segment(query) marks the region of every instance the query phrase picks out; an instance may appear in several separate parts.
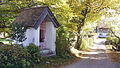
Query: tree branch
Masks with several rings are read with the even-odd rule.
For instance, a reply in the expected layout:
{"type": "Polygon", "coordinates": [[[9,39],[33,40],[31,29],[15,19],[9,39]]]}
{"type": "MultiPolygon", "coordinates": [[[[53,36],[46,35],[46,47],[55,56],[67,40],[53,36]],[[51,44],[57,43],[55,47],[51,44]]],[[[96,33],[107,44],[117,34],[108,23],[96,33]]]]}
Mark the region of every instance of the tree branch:
{"type": "Polygon", "coordinates": [[[15,12],[24,10],[26,8],[30,8],[38,4],[36,3],[34,4],[26,6],[28,7],[23,7],[16,10],[10,11],[11,12],[15,12]]]}
{"type": "Polygon", "coordinates": [[[120,40],[120,37],[115,34],[111,28],[110,30],[114,36],[120,40]]]}
{"type": "MultiPolygon", "coordinates": [[[[13,10],[2,10],[4,13],[4,11],[7,12],[5,11],[10,12],[18,12],[24,10],[26,8],[30,8],[38,4],[39,3],[32,3],[34,4],[30,3],[22,3],[24,4],[28,4],[26,5],[28,6],[19,8],[15,6],[14,5],[16,4],[20,6],[20,5],[14,2],[15,3],[9,3],[12,4],[13,4],[13,6],[11,5],[12,7],[17,8],[15,10],[11,9],[13,10]]],[[[4,3],[0,3],[0,5],[7,4],[8,4],[8,2],[4,3]]]]}

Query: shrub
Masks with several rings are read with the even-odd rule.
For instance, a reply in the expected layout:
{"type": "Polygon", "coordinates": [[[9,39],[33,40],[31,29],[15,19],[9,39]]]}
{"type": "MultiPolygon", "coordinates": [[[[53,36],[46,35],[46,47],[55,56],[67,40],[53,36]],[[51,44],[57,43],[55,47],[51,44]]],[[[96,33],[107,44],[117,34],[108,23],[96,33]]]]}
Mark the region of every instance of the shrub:
{"type": "Polygon", "coordinates": [[[107,37],[106,39],[107,41],[111,41],[112,39],[112,37],[107,37]]]}
{"type": "Polygon", "coordinates": [[[111,45],[110,44],[114,46],[112,46],[113,50],[115,50],[120,51],[120,43],[119,45],[120,41],[117,37],[108,37],[106,40],[105,44],[107,45],[111,45]]]}
{"type": "Polygon", "coordinates": [[[110,45],[110,42],[109,41],[105,41],[105,45],[110,45]]]}
{"type": "Polygon", "coordinates": [[[40,47],[35,45],[36,44],[30,43],[32,44],[28,44],[30,45],[26,47],[27,52],[30,54],[30,59],[31,57],[32,61],[36,62],[40,62],[40,57],[39,59],[40,55],[40,47]]]}
{"type": "Polygon", "coordinates": [[[57,43],[57,46],[56,46],[56,53],[58,56],[64,57],[64,56],[68,56],[69,51],[68,51],[67,45],[61,44],[61,43],[57,43]],[[61,45],[60,45],[61,44],[61,45]]]}
{"type": "Polygon", "coordinates": [[[0,41],[0,45],[3,45],[5,43],[1,42],[0,41]]]}
{"type": "Polygon", "coordinates": [[[105,44],[105,45],[109,45],[112,44],[113,37],[108,36],[106,39],[105,44]]]}
{"type": "Polygon", "coordinates": [[[119,41],[119,39],[115,37],[107,37],[106,40],[106,45],[109,44],[115,44],[113,43],[117,44],[119,41]]]}
{"type": "Polygon", "coordinates": [[[115,37],[113,37],[112,42],[117,44],[119,41],[119,39],[115,37]]]}
{"type": "Polygon", "coordinates": [[[0,45],[0,68],[11,68],[9,67],[14,68],[25,68],[30,66],[29,53],[27,53],[27,51],[23,48],[21,46],[15,45],[0,45]]]}
{"type": "Polygon", "coordinates": [[[71,42],[69,38],[67,38],[67,35],[65,34],[67,34],[62,26],[57,30],[57,33],[56,38],[57,36],[56,41],[56,55],[59,56],[64,57],[65,56],[69,56],[70,54],[70,49],[69,49],[71,44],[69,43],[71,42]]]}

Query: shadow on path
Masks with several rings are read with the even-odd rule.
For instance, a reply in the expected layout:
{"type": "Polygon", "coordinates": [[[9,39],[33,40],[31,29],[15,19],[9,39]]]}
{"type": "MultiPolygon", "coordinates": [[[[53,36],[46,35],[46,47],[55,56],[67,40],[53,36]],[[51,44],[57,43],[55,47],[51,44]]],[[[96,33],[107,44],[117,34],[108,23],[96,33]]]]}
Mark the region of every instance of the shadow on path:
{"type": "Polygon", "coordinates": [[[120,64],[119,63],[111,62],[111,61],[107,53],[106,52],[107,49],[106,48],[104,45],[104,41],[106,40],[103,39],[99,39],[95,41],[94,46],[90,48],[92,50],[89,52],[87,52],[83,55],[87,54],[87,56],[83,57],[81,57],[83,58],[78,61],[70,65],[65,66],[64,68],[120,68],[120,64]]]}

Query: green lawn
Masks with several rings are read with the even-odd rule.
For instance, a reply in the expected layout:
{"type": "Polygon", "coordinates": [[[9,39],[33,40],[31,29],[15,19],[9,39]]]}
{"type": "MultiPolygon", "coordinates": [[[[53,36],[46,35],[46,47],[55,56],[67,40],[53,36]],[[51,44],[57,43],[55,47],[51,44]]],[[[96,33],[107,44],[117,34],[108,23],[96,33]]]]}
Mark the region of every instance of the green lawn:
{"type": "Polygon", "coordinates": [[[41,62],[41,63],[34,65],[35,66],[31,68],[56,68],[60,66],[65,66],[63,65],[70,64],[72,60],[72,62],[74,62],[76,58],[77,57],[61,57],[57,56],[54,56],[50,57],[45,57],[41,58],[43,59],[41,62]]]}
{"type": "Polygon", "coordinates": [[[5,38],[0,38],[0,42],[3,42],[5,44],[10,44],[10,40],[5,38]]]}

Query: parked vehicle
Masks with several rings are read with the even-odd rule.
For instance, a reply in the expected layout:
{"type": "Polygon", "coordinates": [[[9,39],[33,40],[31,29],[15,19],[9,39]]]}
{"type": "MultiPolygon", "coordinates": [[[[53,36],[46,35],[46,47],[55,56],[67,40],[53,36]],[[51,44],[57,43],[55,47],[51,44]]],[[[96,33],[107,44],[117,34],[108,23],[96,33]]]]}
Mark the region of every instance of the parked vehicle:
{"type": "Polygon", "coordinates": [[[108,33],[98,33],[98,37],[101,38],[107,38],[108,37],[108,33]]]}

